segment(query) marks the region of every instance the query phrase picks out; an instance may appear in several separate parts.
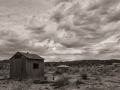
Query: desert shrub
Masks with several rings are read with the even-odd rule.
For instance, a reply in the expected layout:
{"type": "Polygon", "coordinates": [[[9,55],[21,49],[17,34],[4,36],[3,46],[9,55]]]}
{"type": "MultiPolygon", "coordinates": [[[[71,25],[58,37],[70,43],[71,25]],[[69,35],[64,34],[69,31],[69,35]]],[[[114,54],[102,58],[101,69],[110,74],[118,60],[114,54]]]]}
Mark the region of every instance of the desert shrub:
{"type": "Polygon", "coordinates": [[[65,87],[61,87],[61,88],[58,89],[60,90],[66,90],[66,88],[65,87]]]}
{"type": "Polygon", "coordinates": [[[88,72],[92,75],[103,75],[106,76],[104,75],[114,76],[114,74],[112,70],[111,71],[111,67],[107,66],[103,66],[101,67],[95,67],[90,70],[92,72],[88,72]]]}
{"type": "Polygon", "coordinates": [[[52,66],[51,67],[47,67],[45,70],[45,72],[51,71],[55,71],[56,68],[52,66]]]}
{"type": "Polygon", "coordinates": [[[20,84],[18,85],[13,85],[12,89],[10,90],[29,90],[31,85],[29,84],[20,84]]]}
{"type": "Polygon", "coordinates": [[[57,69],[59,70],[56,70],[55,74],[63,74],[63,71],[61,69],[57,69]]]}
{"type": "Polygon", "coordinates": [[[114,70],[115,69],[113,65],[111,65],[110,69],[111,67],[111,70],[114,70]]]}
{"type": "Polygon", "coordinates": [[[86,67],[81,67],[79,71],[79,73],[81,73],[86,72],[84,73],[88,72],[86,67]]]}
{"type": "Polygon", "coordinates": [[[0,70],[0,76],[2,76],[5,80],[7,78],[10,72],[8,71],[10,70],[3,69],[5,70],[0,70]]]}
{"type": "Polygon", "coordinates": [[[46,76],[44,76],[44,80],[47,80],[48,77],[46,76]]]}
{"type": "Polygon", "coordinates": [[[73,68],[72,69],[71,67],[70,72],[76,74],[74,73],[79,73],[79,68],[77,67],[73,68]]]}
{"type": "Polygon", "coordinates": [[[12,89],[10,90],[29,90],[23,86],[18,86],[16,87],[12,87],[12,89]]]}
{"type": "Polygon", "coordinates": [[[3,75],[5,79],[6,79],[9,74],[7,72],[3,71],[3,75]]]}
{"type": "Polygon", "coordinates": [[[63,74],[63,76],[59,78],[56,82],[56,83],[58,86],[61,85],[65,85],[69,83],[68,79],[69,81],[69,77],[68,76],[64,76],[63,74]]]}
{"type": "Polygon", "coordinates": [[[59,87],[69,84],[69,77],[66,75],[62,75],[58,78],[60,79],[57,79],[55,83],[54,82],[53,86],[59,87]]]}
{"type": "Polygon", "coordinates": [[[81,84],[84,83],[79,80],[81,79],[77,79],[75,83],[78,85],[79,84],[81,84]]]}
{"type": "Polygon", "coordinates": [[[86,80],[88,76],[87,75],[86,73],[82,73],[81,75],[82,79],[86,80]]]}
{"type": "Polygon", "coordinates": [[[102,75],[109,75],[111,73],[111,69],[109,67],[105,66],[101,68],[100,67],[99,73],[102,75]]]}
{"type": "Polygon", "coordinates": [[[91,87],[93,88],[86,89],[89,90],[106,90],[102,88],[91,87]]]}
{"type": "Polygon", "coordinates": [[[0,76],[3,76],[3,70],[0,70],[0,76]]]}
{"type": "Polygon", "coordinates": [[[109,73],[110,72],[110,68],[106,67],[103,68],[103,73],[109,73]]]}
{"type": "Polygon", "coordinates": [[[98,75],[98,71],[97,70],[93,70],[92,73],[92,75],[98,75]]]}
{"type": "Polygon", "coordinates": [[[115,74],[116,73],[113,72],[109,73],[109,76],[115,76],[115,74]]]}
{"type": "Polygon", "coordinates": [[[95,77],[96,80],[100,80],[101,78],[98,76],[95,77]]]}
{"type": "Polygon", "coordinates": [[[97,67],[92,68],[91,73],[92,75],[96,75],[103,74],[103,68],[99,66],[97,67]]]}

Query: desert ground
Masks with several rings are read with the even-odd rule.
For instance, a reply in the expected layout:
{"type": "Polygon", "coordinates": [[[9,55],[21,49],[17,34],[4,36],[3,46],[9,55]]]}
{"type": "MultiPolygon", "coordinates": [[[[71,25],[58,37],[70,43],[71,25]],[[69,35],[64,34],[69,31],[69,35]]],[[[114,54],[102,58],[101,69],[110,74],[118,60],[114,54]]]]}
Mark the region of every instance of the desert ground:
{"type": "Polygon", "coordinates": [[[54,66],[50,67],[46,67],[45,70],[45,80],[42,82],[38,82],[36,83],[31,80],[22,81],[12,80],[9,79],[9,70],[1,70],[0,73],[0,90],[120,90],[120,66],[118,65],[101,65],[97,66],[84,66],[80,67],[76,66],[71,66],[70,68],[70,72],[66,73],[61,72],[63,71],[57,71],[56,73],[56,67],[54,66]],[[54,76],[54,81],[53,79],[54,76]]]}

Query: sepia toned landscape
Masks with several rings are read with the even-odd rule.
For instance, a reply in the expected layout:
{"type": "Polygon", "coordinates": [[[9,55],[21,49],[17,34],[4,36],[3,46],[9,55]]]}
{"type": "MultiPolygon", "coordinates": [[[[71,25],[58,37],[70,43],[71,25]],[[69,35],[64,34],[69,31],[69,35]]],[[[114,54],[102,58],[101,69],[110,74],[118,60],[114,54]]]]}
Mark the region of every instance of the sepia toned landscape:
{"type": "MultiPolygon", "coordinates": [[[[44,79],[43,81],[25,80],[21,81],[13,79],[12,80],[9,78],[10,72],[9,68],[4,68],[0,70],[0,90],[120,90],[120,61],[118,60],[85,60],[81,61],[63,62],[45,62],[44,79]],[[63,67],[67,66],[69,65],[69,69],[68,72],[64,72],[64,70],[65,68],[63,67]],[[58,69],[57,70],[57,66],[61,66],[64,68],[64,69],[58,69]]],[[[9,63],[8,62],[8,67],[9,67],[9,63]]]]}
{"type": "Polygon", "coordinates": [[[120,90],[120,0],[0,0],[0,90],[120,90]]]}

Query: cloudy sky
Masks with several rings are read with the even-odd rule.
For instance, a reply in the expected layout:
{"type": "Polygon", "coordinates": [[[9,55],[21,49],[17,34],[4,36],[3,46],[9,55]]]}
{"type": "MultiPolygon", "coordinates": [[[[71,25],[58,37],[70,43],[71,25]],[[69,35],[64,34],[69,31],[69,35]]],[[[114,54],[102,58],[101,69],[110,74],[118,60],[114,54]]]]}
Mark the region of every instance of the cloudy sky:
{"type": "Polygon", "coordinates": [[[0,59],[7,59],[11,57],[18,51],[28,52],[37,54],[44,57],[47,61],[69,61],[73,60],[94,59],[110,59],[115,58],[120,59],[120,0],[0,0],[0,55],[0,59]]]}

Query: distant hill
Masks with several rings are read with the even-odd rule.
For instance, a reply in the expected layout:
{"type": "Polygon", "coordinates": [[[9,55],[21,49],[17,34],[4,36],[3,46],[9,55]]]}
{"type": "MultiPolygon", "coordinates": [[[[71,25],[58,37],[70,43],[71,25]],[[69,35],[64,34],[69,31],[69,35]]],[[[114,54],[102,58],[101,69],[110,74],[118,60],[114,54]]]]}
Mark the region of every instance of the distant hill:
{"type": "Polygon", "coordinates": [[[6,60],[0,60],[0,63],[5,62],[10,63],[10,60],[8,59],[4,59],[6,60]]]}
{"type": "MultiPolygon", "coordinates": [[[[45,67],[50,66],[57,66],[62,65],[75,66],[79,66],[77,67],[84,66],[93,66],[106,65],[112,65],[112,63],[120,63],[120,60],[116,59],[112,59],[108,60],[77,60],[71,61],[61,62],[63,61],[57,62],[45,62],[45,67]]],[[[0,61],[0,66],[5,66],[6,68],[6,64],[11,64],[10,63],[10,60],[8,59],[0,61]]],[[[9,65],[7,65],[7,66],[8,66],[9,65]]]]}
{"type": "Polygon", "coordinates": [[[120,60],[114,59],[110,59],[112,60],[79,60],[64,62],[45,62],[45,66],[56,66],[64,64],[64,65],[73,66],[93,66],[106,65],[112,65],[112,63],[120,63],[120,60]]]}

